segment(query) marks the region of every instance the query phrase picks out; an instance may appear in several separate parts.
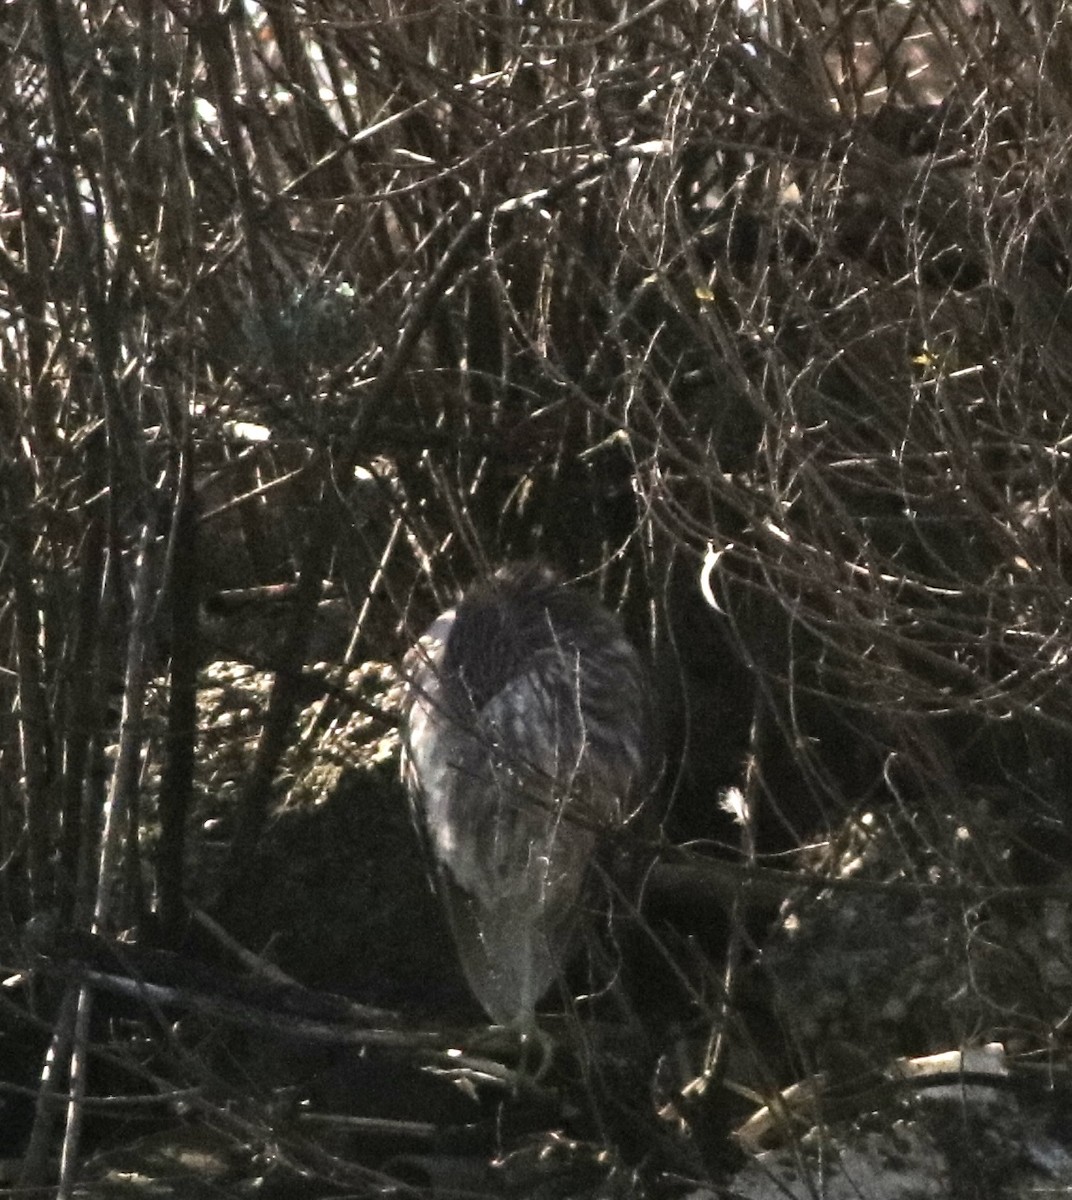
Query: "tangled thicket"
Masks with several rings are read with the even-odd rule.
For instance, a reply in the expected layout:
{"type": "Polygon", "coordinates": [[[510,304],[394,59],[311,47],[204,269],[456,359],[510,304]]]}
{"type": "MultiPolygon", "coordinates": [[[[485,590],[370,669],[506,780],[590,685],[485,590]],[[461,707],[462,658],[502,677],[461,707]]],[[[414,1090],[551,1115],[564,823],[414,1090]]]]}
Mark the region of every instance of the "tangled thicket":
{"type": "MultiPolygon", "coordinates": [[[[1015,892],[1000,911],[979,908],[989,888],[1061,881],[1070,769],[1069,389],[1072,384],[1072,15],[1065,4],[938,0],[763,4],[360,0],[128,3],[15,0],[0,22],[0,305],[0,577],[0,845],[4,960],[26,966],[25,922],[46,916],[65,930],[153,929],[177,946],[203,857],[186,833],[225,821],[218,913],[235,912],[274,815],[296,800],[295,746],[321,746],[353,707],[340,668],[394,660],[455,586],[508,557],[543,556],[599,588],[650,651],[664,725],[663,842],[723,842],[723,860],[828,839],[797,866],[962,890],[955,913],[912,908],[922,964],[960,937],[959,1007],[942,1023],[878,1038],[883,1052],[935,1049],[942,1038],[1019,1037],[1025,1049],[1054,1045],[1069,996],[1060,930],[1025,951],[1015,892]],[[236,660],[273,673],[270,696],[227,724],[206,716],[207,673],[236,660]],[[222,800],[216,767],[232,727],[239,742],[222,800]],[[736,787],[748,819],[743,834],[719,804],[736,787]]],[[[54,1024],[61,1062],[87,1040],[73,1008],[81,979],[58,1005],[5,1000],[5,1020],[54,1024]]],[[[929,968],[898,963],[864,974],[853,1005],[890,971],[911,998],[929,968]]],[[[782,990],[801,1048],[831,1011],[811,1013],[782,990]]],[[[361,699],[369,742],[388,730],[361,699]]]]}

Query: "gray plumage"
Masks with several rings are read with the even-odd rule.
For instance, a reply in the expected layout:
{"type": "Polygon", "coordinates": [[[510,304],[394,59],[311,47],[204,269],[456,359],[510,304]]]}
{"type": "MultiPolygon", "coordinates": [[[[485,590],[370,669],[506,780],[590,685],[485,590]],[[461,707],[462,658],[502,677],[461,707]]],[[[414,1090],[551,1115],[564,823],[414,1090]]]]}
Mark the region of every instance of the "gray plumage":
{"type": "Polygon", "coordinates": [[[566,963],[582,903],[585,879],[599,830],[619,826],[636,800],[644,746],[646,693],[643,669],[614,615],[541,565],[505,567],[437,619],[407,657],[408,702],[404,729],[404,775],[436,869],[437,881],[468,984],[491,1018],[499,1023],[532,1024],[536,1005],[566,963]]]}

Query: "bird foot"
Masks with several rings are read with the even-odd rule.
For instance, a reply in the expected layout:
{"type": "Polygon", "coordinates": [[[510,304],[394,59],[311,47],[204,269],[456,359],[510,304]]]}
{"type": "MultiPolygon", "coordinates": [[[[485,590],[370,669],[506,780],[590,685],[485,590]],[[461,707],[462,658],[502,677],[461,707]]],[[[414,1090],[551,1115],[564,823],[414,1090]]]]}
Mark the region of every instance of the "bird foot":
{"type": "Polygon", "coordinates": [[[534,1024],[519,1030],[521,1049],[518,1071],[521,1076],[528,1078],[536,1084],[542,1081],[553,1063],[555,1050],[554,1040],[549,1033],[534,1024]],[[535,1069],[530,1069],[533,1063],[533,1055],[535,1055],[535,1069]]]}
{"type": "Polygon", "coordinates": [[[517,1066],[504,1066],[504,1080],[510,1080],[515,1091],[541,1083],[554,1061],[555,1043],[551,1035],[538,1027],[532,1019],[501,1025],[492,1026],[474,1037],[470,1045],[470,1052],[495,1058],[499,1062],[512,1057],[512,1051],[517,1048],[517,1066]]]}

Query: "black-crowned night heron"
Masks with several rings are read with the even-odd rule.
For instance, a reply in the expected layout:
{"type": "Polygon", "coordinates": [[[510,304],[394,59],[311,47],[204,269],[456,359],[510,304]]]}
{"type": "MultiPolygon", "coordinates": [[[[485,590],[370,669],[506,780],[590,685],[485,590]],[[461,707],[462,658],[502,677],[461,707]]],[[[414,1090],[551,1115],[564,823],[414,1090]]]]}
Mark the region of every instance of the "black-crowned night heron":
{"type": "Polygon", "coordinates": [[[406,658],[408,697],[404,736],[404,771],[419,823],[424,828],[463,971],[473,992],[494,1022],[533,1028],[535,1006],[566,964],[582,906],[585,879],[599,831],[620,825],[637,799],[644,746],[646,690],[643,668],[614,615],[541,565],[526,564],[503,568],[436,620],[406,658]]]}

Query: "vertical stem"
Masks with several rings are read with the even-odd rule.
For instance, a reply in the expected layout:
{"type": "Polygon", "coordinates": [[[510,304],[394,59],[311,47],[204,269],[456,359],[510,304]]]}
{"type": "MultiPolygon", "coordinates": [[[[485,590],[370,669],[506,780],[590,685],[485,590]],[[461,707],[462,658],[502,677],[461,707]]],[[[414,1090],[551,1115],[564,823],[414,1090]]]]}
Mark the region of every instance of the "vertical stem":
{"type": "Polygon", "coordinates": [[[92,1003],[92,991],[84,986],[78,989],[74,1016],[70,1061],[67,1115],[61,1152],[57,1196],[57,1200],[72,1200],[75,1190],[84,1098],[86,1086],[87,1050],[92,1003]]]}
{"type": "MultiPolygon", "coordinates": [[[[147,681],[147,639],[154,598],[152,554],[153,528],[149,521],[143,526],[135,569],[135,595],[128,643],[118,755],[106,801],[92,922],[93,933],[101,933],[108,923],[115,882],[120,876],[126,814],[138,783],[141,754],[144,699],[147,681]]],[[[69,1200],[73,1193],[82,1122],[88,1032],[92,1005],[91,989],[84,985],[77,990],[70,1019],[70,1086],[58,1194],[61,1200],[69,1200]]]]}
{"type": "MultiPolygon", "coordinates": [[[[40,603],[35,579],[33,525],[35,501],[34,469],[26,454],[25,441],[17,420],[5,420],[0,414],[0,430],[6,463],[0,466],[0,491],[6,515],[4,524],[8,542],[6,570],[11,579],[15,624],[18,698],[17,713],[20,757],[24,791],[28,850],[27,863],[31,909],[35,914],[50,906],[52,894],[50,864],[52,821],[50,793],[51,725],[45,699],[45,673],[41,653],[40,603]]],[[[10,397],[0,395],[0,407],[10,397]]]]}
{"type": "Polygon", "coordinates": [[[109,916],[113,884],[118,876],[122,852],[122,836],[129,799],[138,783],[141,754],[144,698],[147,681],[147,639],[154,596],[152,586],[154,575],[151,552],[154,531],[148,521],[142,530],[135,570],[135,590],[133,614],[130,628],[119,736],[118,756],[106,801],[92,927],[94,933],[102,933],[109,916]]]}
{"type": "Polygon", "coordinates": [[[199,580],[196,501],[193,488],[192,444],[187,436],[180,463],[171,542],[172,551],[167,593],[171,617],[170,681],[164,766],[161,775],[159,802],[160,838],[157,861],[160,915],[163,928],[172,939],[178,936],[184,914],[183,886],[186,821],[193,787],[195,753],[198,647],[199,580]]]}
{"type": "Polygon", "coordinates": [[[43,1187],[47,1179],[47,1169],[54,1119],[59,1107],[56,1095],[66,1074],[78,1003],[79,989],[72,985],[65,990],[42,1071],[35,1104],[35,1113],[28,1146],[22,1162],[17,1186],[20,1191],[43,1187]]]}
{"type": "Polygon", "coordinates": [[[99,635],[101,593],[104,577],[106,518],[103,501],[95,496],[104,486],[107,450],[101,428],[86,437],[82,482],[88,522],[80,553],[78,607],[73,641],[65,667],[61,712],[61,733],[63,740],[60,861],[63,886],[61,912],[68,921],[74,918],[85,874],[83,867],[87,849],[84,801],[87,770],[91,769],[90,746],[99,709],[99,635]]]}

